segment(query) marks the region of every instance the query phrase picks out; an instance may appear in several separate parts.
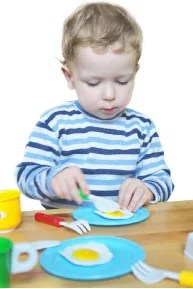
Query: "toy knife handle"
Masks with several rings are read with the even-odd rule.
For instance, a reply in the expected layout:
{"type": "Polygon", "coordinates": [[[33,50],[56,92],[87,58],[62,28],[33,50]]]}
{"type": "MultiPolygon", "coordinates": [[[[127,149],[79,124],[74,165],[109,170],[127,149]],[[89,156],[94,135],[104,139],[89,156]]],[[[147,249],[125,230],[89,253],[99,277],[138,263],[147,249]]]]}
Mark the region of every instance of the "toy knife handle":
{"type": "Polygon", "coordinates": [[[80,197],[83,201],[88,200],[89,200],[89,196],[84,194],[84,193],[80,188],[78,191],[80,197]]]}
{"type": "Polygon", "coordinates": [[[48,215],[44,213],[36,213],[34,216],[34,217],[36,221],[51,225],[58,227],[62,226],[60,224],[60,223],[65,221],[64,220],[64,219],[60,217],[57,217],[52,215],[48,215]]]}

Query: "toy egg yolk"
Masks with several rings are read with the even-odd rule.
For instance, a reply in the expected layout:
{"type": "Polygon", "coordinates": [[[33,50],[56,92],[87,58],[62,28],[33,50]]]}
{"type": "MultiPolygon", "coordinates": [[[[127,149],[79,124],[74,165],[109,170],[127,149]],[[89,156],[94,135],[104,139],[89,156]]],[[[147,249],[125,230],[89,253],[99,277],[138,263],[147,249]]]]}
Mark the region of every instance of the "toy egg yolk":
{"type": "Polygon", "coordinates": [[[75,250],[72,254],[72,256],[76,258],[76,259],[88,261],[86,260],[97,260],[100,256],[101,255],[97,252],[91,249],[79,249],[75,250]]]}
{"type": "Polygon", "coordinates": [[[116,212],[111,212],[107,213],[106,211],[105,215],[115,217],[119,217],[124,216],[124,212],[118,211],[114,211],[116,212]]]}

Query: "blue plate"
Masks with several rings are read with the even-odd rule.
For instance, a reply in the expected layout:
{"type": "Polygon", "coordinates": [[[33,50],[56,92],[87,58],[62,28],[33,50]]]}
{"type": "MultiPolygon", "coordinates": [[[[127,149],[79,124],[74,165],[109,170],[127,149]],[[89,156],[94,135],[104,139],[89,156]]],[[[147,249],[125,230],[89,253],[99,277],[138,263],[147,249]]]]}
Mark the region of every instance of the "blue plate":
{"type": "Polygon", "coordinates": [[[79,237],[71,239],[64,241],[58,246],[52,247],[47,249],[41,254],[39,262],[42,268],[47,272],[58,277],[70,279],[75,280],[83,280],[85,281],[107,279],[113,278],[130,273],[131,271],[131,266],[138,261],[145,259],[145,253],[143,248],[138,244],[132,241],[122,238],[107,236],[89,236],[87,237],[79,237]],[[112,253],[113,257],[111,261],[105,264],[96,265],[88,267],[88,266],[75,265],[67,260],[62,256],[58,252],[69,246],[72,246],[78,244],[84,244],[89,242],[93,242],[103,244],[107,246],[112,253]]]}
{"type": "Polygon", "coordinates": [[[94,211],[96,209],[92,203],[89,202],[84,204],[80,207],[78,209],[74,210],[72,214],[75,219],[84,219],[88,221],[90,225],[110,226],[114,226],[127,225],[137,223],[143,221],[148,218],[150,214],[149,210],[148,210],[144,207],[141,208],[136,212],[134,214],[131,218],[127,219],[116,219],[118,220],[104,218],[101,216],[97,215],[94,211]]]}

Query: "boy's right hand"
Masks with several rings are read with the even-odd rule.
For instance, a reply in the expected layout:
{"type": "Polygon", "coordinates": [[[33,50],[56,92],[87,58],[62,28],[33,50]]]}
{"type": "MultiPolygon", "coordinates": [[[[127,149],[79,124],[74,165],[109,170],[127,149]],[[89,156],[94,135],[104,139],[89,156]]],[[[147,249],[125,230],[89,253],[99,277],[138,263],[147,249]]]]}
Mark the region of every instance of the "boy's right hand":
{"type": "Polygon", "coordinates": [[[73,200],[79,204],[81,204],[82,200],[79,195],[78,190],[81,189],[83,190],[84,194],[88,195],[90,192],[85,180],[84,176],[80,168],[76,167],[77,166],[73,166],[65,169],[60,172],[54,176],[51,182],[51,186],[57,197],[71,201],[72,200],[73,200]]]}

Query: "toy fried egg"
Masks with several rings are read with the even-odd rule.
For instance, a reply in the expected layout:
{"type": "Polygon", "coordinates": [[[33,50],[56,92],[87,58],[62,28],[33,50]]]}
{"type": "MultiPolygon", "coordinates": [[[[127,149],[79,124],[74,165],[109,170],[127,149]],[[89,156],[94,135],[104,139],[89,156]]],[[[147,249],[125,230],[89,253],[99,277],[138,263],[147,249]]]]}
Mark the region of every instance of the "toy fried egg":
{"type": "Polygon", "coordinates": [[[103,212],[95,210],[94,212],[99,215],[105,218],[110,219],[126,219],[131,218],[134,214],[129,210],[125,210],[119,209],[119,210],[112,212],[103,212]]]}
{"type": "Polygon", "coordinates": [[[84,244],[79,244],[72,246],[71,246],[64,248],[64,250],[59,252],[59,253],[72,263],[79,265],[87,266],[91,266],[95,265],[104,264],[108,262],[113,258],[113,254],[111,252],[108,248],[108,247],[103,244],[91,242],[90,243],[84,244]]]}

